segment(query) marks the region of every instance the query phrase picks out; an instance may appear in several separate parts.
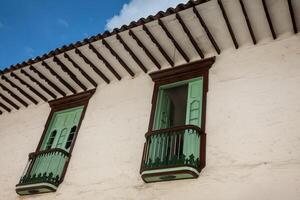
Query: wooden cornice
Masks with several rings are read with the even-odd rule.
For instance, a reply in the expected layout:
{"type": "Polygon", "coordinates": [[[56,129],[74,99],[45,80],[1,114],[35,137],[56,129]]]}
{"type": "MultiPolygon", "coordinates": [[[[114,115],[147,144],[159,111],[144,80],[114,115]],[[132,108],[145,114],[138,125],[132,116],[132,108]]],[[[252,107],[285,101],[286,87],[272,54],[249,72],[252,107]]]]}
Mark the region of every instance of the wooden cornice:
{"type": "Polygon", "coordinates": [[[184,31],[192,44],[195,49],[200,57],[203,58],[204,58],[204,55],[202,51],[198,45],[195,39],[194,38],[186,25],[183,20],[179,13],[176,13],[176,18],[184,31]]]}
{"type": "Polygon", "coordinates": [[[154,57],[146,47],[136,35],[132,30],[129,30],[129,34],[137,43],[144,51],[145,53],[155,65],[158,69],[161,69],[161,65],[160,64],[154,57]]]}
{"type": "Polygon", "coordinates": [[[249,31],[254,45],[257,43],[256,38],[253,31],[248,15],[246,9],[244,5],[243,0],[239,0],[242,10],[244,16],[246,21],[247,26],[249,31]]]}
{"type": "Polygon", "coordinates": [[[71,63],[73,67],[77,69],[94,87],[97,87],[97,83],[78,65],[67,53],[64,53],[64,57],[71,63]]]}
{"type": "Polygon", "coordinates": [[[124,61],[113,49],[108,43],[107,41],[103,39],[102,42],[102,43],[110,52],[118,61],[125,70],[133,77],[135,76],[134,72],[132,71],[124,61]]]}
{"type": "Polygon", "coordinates": [[[180,46],[175,39],[171,34],[164,23],[160,18],[158,21],[158,23],[162,29],[163,31],[171,41],[177,50],[185,60],[186,62],[190,62],[190,59],[180,46]]]}
{"type": "Polygon", "coordinates": [[[129,47],[119,34],[117,34],[116,37],[118,41],[122,44],[125,49],[130,55],[133,59],[138,65],[141,68],[142,72],[143,70],[146,74],[148,70],[147,69],[142,62],[129,47]]]}
{"type": "Polygon", "coordinates": [[[74,94],[78,93],[77,92],[72,86],[59,75],[58,74],[58,73],[51,68],[47,63],[43,61],[42,64],[55,78],[58,78],[56,79],[60,81],[59,82],[67,88],[74,94]]]}
{"type": "Polygon", "coordinates": [[[44,74],[39,71],[33,66],[31,65],[29,68],[30,70],[36,74],[50,86],[59,93],[63,96],[66,96],[66,93],[55,84],[47,78],[44,74]]]}
{"type": "Polygon", "coordinates": [[[171,66],[174,66],[174,62],[173,61],[165,51],[160,44],[155,38],[150,31],[146,25],[143,25],[143,29],[144,31],[151,40],[156,46],[160,52],[171,66]]]}
{"type": "Polygon", "coordinates": [[[56,95],[47,88],[39,81],[32,76],[23,69],[22,69],[19,71],[31,80],[31,81],[35,83],[44,91],[54,99],[58,98],[57,97],[56,95]]]}
{"type": "Polygon", "coordinates": [[[200,14],[196,7],[193,7],[193,11],[194,13],[197,17],[199,21],[210,41],[213,46],[218,54],[222,53],[221,52],[221,51],[213,36],[209,30],[206,24],[200,14]]]}
{"type": "MultiPolygon", "coordinates": [[[[119,73],[117,73],[115,69],[112,66],[103,56],[99,51],[97,51],[95,47],[93,46],[95,45],[89,44],[89,47],[92,51],[97,56],[99,60],[101,60],[109,71],[119,80],[121,80],[122,79],[119,73]]],[[[107,78],[108,82],[109,84],[109,81],[107,78]]]]}

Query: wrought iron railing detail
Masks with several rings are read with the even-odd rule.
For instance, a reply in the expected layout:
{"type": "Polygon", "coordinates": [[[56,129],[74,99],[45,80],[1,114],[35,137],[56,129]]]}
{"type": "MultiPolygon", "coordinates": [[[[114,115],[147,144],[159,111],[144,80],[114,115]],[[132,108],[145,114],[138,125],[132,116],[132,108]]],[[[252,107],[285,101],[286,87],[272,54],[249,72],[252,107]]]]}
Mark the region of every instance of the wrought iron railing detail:
{"type": "Polygon", "coordinates": [[[192,125],[184,125],[186,126],[181,126],[158,130],[153,131],[146,133],[146,141],[144,147],[144,151],[142,161],[141,171],[164,168],[180,166],[189,166],[194,168],[200,171],[200,149],[201,137],[203,133],[199,127],[192,125]]]}
{"type": "Polygon", "coordinates": [[[29,154],[29,159],[25,169],[18,185],[17,186],[30,184],[41,183],[49,183],[58,186],[62,180],[62,176],[66,166],[69,160],[70,155],[67,151],[57,148],[53,148],[55,149],[50,149],[38,152],[34,152],[29,154]]]}

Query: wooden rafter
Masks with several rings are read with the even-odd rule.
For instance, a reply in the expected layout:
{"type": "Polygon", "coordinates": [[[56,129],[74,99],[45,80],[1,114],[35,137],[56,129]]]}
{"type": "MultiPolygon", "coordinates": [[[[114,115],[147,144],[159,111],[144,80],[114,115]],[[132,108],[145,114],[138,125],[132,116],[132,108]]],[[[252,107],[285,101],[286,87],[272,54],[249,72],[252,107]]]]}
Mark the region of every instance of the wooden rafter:
{"type": "Polygon", "coordinates": [[[95,46],[91,44],[89,44],[89,47],[92,51],[97,56],[99,60],[101,60],[109,71],[119,80],[121,80],[121,77],[112,66],[103,56],[100,52],[96,50],[95,46]]]}
{"type": "Polygon", "coordinates": [[[147,73],[148,70],[147,69],[141,61],[129,47],[119,34],[117,34],[116,37],[118,41],[122,44],[125,49],[130,55],[133,59],[144,72],[147,73]]]}
{"type": "Polygon", "coordinates": [[[62,90],[56,85],[51,81],[43,74],[34,67],[32,65],[28,68],[36,74],[42,79],[56,91],[62,95],[62,96],[66,96],[66,93],[62,90]]]}
{"type": "Polygon", "coordinates": [[[202,51],[198,45],[195,39],[194,38],[186,25],[183,20],[179,13],[176,13],[176,17],[179,22],[179,23],[189,39],[195,49],[200,57],[203,58],[204,58],[204,55],[202,51]]]}
{"type": "Polygon", "coordinates": [[[7,106],[0,102],[0,107],[1,107],[7,111],[7,112],[11,112],[11,109],[7,107],[7,106]]]}
{"type": "Polygon", "coordinates": [[[62,70],[62,71],[66,72],[69,76],[79,87],[85,91],[87,90],[87,88],[77,77],[61,60],[56,56],[54,56],[53,60],[62,70]]]}
{"type": "Polygon", "coordinates": [[[36,79],[30,75],[30,74],[25,71],[26,70],[21,69],[20,72],[30,79],[31,81],[35,83],[44,91],[53,98],[56,99],[57,97],[57,96],[42,84],[36,79]]]}
{"type": "Polygon", "coordinates": [[[18,90],[19,92],[33,103],[36,104],[38,104],[38,101],[36,100],[22,89],[18,86],[15,84],[5,76],[0,77],[2,78],[2,80],[6,81],[10,86],[18,90]]]}
{"type": "Polygon", "coordinates": [[[230,34],[235,47],[237,50],[239,47],[239,46],[234,33],[228,18],[224,7],[222,1],[223,0],[218,0],[218,3],[220,8],[222,12],[222,14],[224,18],[230,34]]]}
{"type": "Polygon", "coordinates": [[[159,50],[160,52],[171,66],[174,66],[174,62],[173,61],[166,52],[155,38],[151,32],[150,31],[144,23],[143,28],[143,29],[148,36],[151,40],[156,46],[159,50]]]}
{"type": "Polygon", "coordinates": [[[5,101],[16,109],[18,110],[21,108],[17,105],[12,101],[2,94],[0,92],[0,97],[5,101]]]}
{"type": "Polygon", "coordinates": [[[295,18],[294,11],[293,7],[292,2],[291,0],[288,0],[288,4],[291,18],[293,26],[294,33],[297,33],[298,31],[295,18]]]}
{"type": "Polygon", "coordinates": [[[101,70],[96,67],[79,49],[76,49],[75,52],[77,54],[84,60],[84,62],[88,64],[102,79],[108,84],[110,83],[110,80],[103,74],[101,70]]]}
{"type": "Polygon", "coordinates": [[[190,59],[180,46],[172,35],[167,28],[161,19],[160,20],[159,18],[158,23],[162,29],[163,31],[171,41],[177,50],[185,60],[187,62],[191,61],[190,60],[190,59]]]}
{"type": "Polygon", "coordinates": [[[61,83],[62,84],[66,87],[74,94],[78,93],[77,92],[73,87],[54,71],[47,63],[43,61],[42,64],[52,75],[58,79],[61,83]]]}
{"type": "Polygon", "coordinates": [[[134,72],[130,69],[120,56],[117,54],[107,42],[105,39],[102,39],[102,43],[110,52],[119,62],[122,66],[132,77],[135,76],[134,72]]]}
{"type": "Polygon", "coordinates": [[[246,21],[247,25],[249,31],[254,45],[257,43],[252,27],[248,16],[244,5],[243,0],[239,0],[242,10],[243,13],[246,21]]]}
{"type": "Polygon", "coordinates": [[[21,78],[17,75],[15,73],[11,72],[10,75],[17,80],[23,85],[25,86],[31,91],[39,97],[44,101],[48,101],[48,99],[34,88],[21,78]]]}
{"type": "Polygon", "coordinates": [[[193,7],[193,11],[197,17],[199,21],[210,41],[214,47],[217,53],[220,54],[221,52],[221,51],[213,36],[209,30],[200,14],[196,7],[193,7]]]}
{"type": "Polygon", "coordinates": [[[91,78],[77,63],[66,53],[64,53],[64,57],[72,64],[74,68],[78,69],[83,76],[95,87],[97,87],[97,84],[94,79],[91,78]]]}
{"type": "Polygon", "coordinates": [[[273,39],[276,39],[277,38],[272,22],[268,9],[267,4],[266,6],[266,1],[264,0],[262,0],[263,7],[265,12],[266,16],[269,26],[270,30],[272,34],[273,39]]]}
{"type": "Polygon", "coordinates": [[[28,107],[28,104],[22,99],[10,90],[5,86],[4,85],[0,83],[0,87],[9,94],[15,99],[19,102],[26,107],[28,107]]]}
{"type": "Polygon", "coordinates": [[[137,43],[144,51],[145,53],[155,65],[158,69],[161,69],[161,65],[160,64],[154,57],[150,52],[141,41],[135,34],[132,30],[129,30],[129,34],[137,43]]]}

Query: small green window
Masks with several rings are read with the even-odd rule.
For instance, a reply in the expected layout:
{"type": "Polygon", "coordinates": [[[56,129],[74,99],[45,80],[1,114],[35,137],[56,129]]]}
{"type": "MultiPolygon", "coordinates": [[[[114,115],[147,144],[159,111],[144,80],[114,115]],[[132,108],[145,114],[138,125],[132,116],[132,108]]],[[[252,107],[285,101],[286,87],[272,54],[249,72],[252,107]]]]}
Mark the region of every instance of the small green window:
{"type": "Polygon", "coordinates": [[[86,92],[56,100],[49,102],[52,109],[50,114],[46,123],[45,129],[35,152],[29,154],[29,159],[19,183],[16,186],[16,192],[20,195],[25,195],[49,192],[53,192],[56,191],[59,185],[63,180],[67,169],[71,154],[80,125],[82,119],[89,100],[95,91],[94,89],[86,92]]]}

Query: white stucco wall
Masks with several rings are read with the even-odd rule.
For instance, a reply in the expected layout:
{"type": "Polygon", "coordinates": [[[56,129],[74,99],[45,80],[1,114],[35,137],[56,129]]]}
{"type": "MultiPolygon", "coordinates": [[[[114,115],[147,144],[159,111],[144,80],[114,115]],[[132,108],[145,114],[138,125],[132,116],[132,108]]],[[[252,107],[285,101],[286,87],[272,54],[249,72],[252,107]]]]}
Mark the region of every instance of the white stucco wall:
{"type": "Polygon", "coordinates": [[[226,52],[219,56],[210,71],[209,89],[207,105],[207,165],[198,179],[146,184],[140,179],[139,170],[144,140],[144,135],[148,126],[151,103],[153,84],[149,76],[140,74],[134,79],[129,79],[99,87],[91,100],[77,139],[70,164],[64,181],[56,193],[19,197],[15,192],[15,185],[18,181],[27,161],[28,153],[34,151],[40,138],[50,109],[47,104],[35,106],[12,113],[0,116],[0,199],[7,200],[23,199],[56,200],[75,200],[98,199],[111,200],[115,199],[162,200],[177,199],[196,200],[203,199],[207,200],[226,199],[230,200],[265,199],[280,200],[284,199],[295,200],[300,199],[300,51],[300,39],[299,34],[290,38],[256,46],[246,47],[237,50],[226,52]]]}

